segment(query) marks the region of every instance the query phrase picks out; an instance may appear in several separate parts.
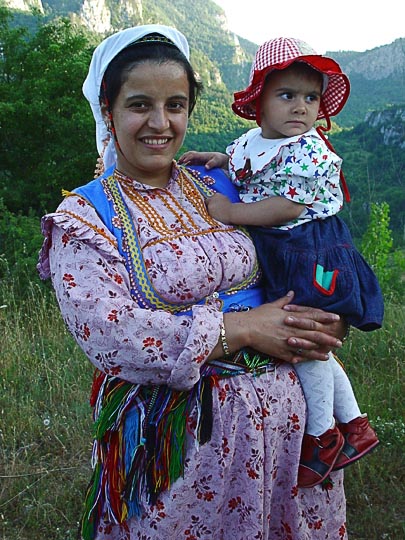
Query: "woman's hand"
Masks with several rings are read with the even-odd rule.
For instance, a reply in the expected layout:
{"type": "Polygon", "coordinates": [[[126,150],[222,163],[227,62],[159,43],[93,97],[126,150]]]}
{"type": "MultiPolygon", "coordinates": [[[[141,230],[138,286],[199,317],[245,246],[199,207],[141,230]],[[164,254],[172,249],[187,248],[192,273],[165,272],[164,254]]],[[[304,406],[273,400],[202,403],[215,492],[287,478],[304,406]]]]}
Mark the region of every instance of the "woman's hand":
{"type": "Polygon", "coordinates": [[[224,321],[226,332],[226,337],[232,353],[244,347],[249,347],[290,363],[295,363],[305,360],[327,360],[329,350],[342,347],[342,342],[338,337],[343,329],[338,315],[325,312],[319,309],[290,305],[293,298],[293,292],[274,302],[265,304],[246,312],[224,314],[224,321]]]}
{"type": "Polygon", "coordinates": [[[292,327],[309,331],[305,337],[290,337],[287,344],[297,348],[297,353],[293,360],[295,362],[307,359],[318,359],[313,355],[325,350],[325,346],[327,352],[334,349],[339,348],[343,345],[343,339],[347,332],[347,324],[344,319],[335,314],[324,311],[320,309],[304,306],[300,306],[292,304],[286,304],[283,309],[290,312],[290,316],[285,319],[286,324],[292,327]],[[327,336],[332,338],[335,342],[330,348],[329,344],[331,343],[327,336]]]}
{"type": "Polygon", "coordinates": [[[227,170],[228,166],[228,156],[219,152],[206,152],[188,151],[183,154],[178,160],[178,164],[191,165],[204,165],[207,170],[214,168],[221,168],[227,170]]]}

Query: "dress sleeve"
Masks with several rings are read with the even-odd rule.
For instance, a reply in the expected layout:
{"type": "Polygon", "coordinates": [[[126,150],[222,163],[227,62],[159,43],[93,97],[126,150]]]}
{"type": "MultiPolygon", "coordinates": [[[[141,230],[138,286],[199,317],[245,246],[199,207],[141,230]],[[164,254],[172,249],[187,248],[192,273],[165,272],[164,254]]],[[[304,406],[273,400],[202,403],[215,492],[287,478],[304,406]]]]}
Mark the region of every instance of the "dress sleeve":
{"type": "Polygon", "coordinates": [[[273,180],[278,186],[278,195],[282,196],[294,202],[309,205],[313,203],[322,193],[323,188],[332,178],[339,181],[339,174],[341,163],[341,159],[324,145],[315,139],[309,138],[305,138],[301,140],[282,147],[276,159],[277,165],[277,170],[273,176],[273,180]]]}
{"type": "MultiPolygon", "coordinates": [[[[46,236],[45,244],[41,254],[42,277],[46,277],[46,268],[50,275],[63,318],[67,327],[85,354],[96,367],[106,373],[136,383],[145,385],[166,384],[180,390],[191,388],[200,378],[200,367],[204,363],[217,342],[222,314],[211,305],[195,306],[190,316],[177,316],[161,310],[154,311],[141,308],[131,297],[128,276],[123,260],[110,239],[95,227],[86,226],[86,220],[80,220],[62,212],[44,218],[43,229],[46,236]]],[[[92,216],[91,223],[97,219],[92,216]]]]}

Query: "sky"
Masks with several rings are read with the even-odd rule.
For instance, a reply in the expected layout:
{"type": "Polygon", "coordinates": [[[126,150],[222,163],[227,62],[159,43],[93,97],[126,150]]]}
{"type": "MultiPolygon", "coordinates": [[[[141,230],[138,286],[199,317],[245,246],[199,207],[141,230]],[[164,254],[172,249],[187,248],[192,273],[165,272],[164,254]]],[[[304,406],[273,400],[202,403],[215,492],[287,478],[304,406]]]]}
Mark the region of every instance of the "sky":
{"type": "Polygon", "coordinates": [[[379,46],[389,44],[399,38],[405,37],[405,24],[400,0],[337,0],[333,2],[326,0],[311,1],[299,0],[237,0],[214,0],[226,13],[229,29],[238,35],[258,44],[275,37],[292,37],[299,38],[307,42],[319,53],[342,51],[356,51],[363,52],[379,46]]]}

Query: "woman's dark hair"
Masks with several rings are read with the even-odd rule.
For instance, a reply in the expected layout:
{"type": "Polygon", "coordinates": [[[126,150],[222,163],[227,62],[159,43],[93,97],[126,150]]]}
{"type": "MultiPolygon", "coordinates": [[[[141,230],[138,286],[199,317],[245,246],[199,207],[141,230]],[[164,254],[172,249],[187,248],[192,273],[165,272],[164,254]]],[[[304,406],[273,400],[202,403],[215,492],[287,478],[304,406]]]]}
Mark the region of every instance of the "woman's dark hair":
{"type": "Polygon", "coordinates": [[[198,81],[191,65],[185,56],[176,46],[165,42],[142,41],[132,44],[124,49],[111,61],[106,70],[100,90],[100,101],[107,105],[110,110],[113,106],[122,86],[127,81],[127,75],[134,66],[149,61],[161,64],[168,62],[175,62],[181,65],[186,73],[189,84],[189,109],[188,114],[190,115],[195,106],[198,96],[202,89],[202,83],[198,81]]]}

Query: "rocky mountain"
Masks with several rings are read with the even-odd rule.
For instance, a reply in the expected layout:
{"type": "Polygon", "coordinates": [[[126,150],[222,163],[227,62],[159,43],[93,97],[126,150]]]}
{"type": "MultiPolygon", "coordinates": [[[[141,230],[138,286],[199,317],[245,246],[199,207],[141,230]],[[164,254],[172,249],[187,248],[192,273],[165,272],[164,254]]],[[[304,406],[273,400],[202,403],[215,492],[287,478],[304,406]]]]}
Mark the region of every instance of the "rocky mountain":
{"type": "MultiPolygon", "coordinates": [[[[206,87],[224,86],[228,94],[245,86],[256,45],[230,32],[224,11],[211,0],[202,1],[198,0],[3,0],[9,8],[27,13],[34,8],[48,18],[54,18],[60,16],[69,17],[83,25],[91,31],[104,36],[120,29],[136,24],[159,23],[175,26],[187,36],[190,42],[193,64],[203,79],[206,87]]],[[[338,117],[337,122],[344,127],[350,127],[363,120],[370,111],[385,109],[389,105],[405,104],[405,37],[391,43],[364,52],[342,51],[328,53],[339,62],[351,79],[352,92],[346,107],[338,117]]]]}
{"type": "Polygon", "coordinates": [[[41,0],[3,0],[4,5],[9,8],[15,10],[23,11],[24,12],[28,12],[34,9],[39,10],[42,14],[44,11],[43,6],[41,0]]]}
{"type": "MultiPolygon", "coordinates": [[[[223,150],[226,144],[253,123],[243,122],[233,114],[230,107],[233,92],[246,86],[253,57],[257,46],[230,31],[224,11],[211,0],[1,0],[22,16],[25,24],[32,9],[43,16],[39,23],[64,16],[86,28],[96,43],[103,37],[117,30],[139,24],[160,23],[176,27],[186,35],[190,43],[192,64],[203,80],[205,90],[192,116],[185,144],[188,149],[223,150]]],[[[362,223],[359,232],[364,231],[369,206],[364,200],[387,201],[392,211],[392,226],[400,235],[405,229],[405,192],[404,188],[405,166],[405,37],[391,43],[364,52],[342,51],[326,53],[338,61],[350,78],[352,94],[342,112],[333,119],[334,129],[330,137],[338,153],[344,157],[345,174],[349,180],[352,202],[349,219],[352,225],[362,223]]]]}
{"type": "Polygon", "coordinates": [[[363,52],[341,52],[330,53],[344,68],[346,73],[349,75],[355,74],[363,76],[366,80],[380,80],[388,77],[392,75],[405,77],[405,40],[402,38],[395,40],[391,45],[385,45],[363,52]]]}
{"type": "Polygon", "coordinates": [[[371,112],[366,115],[365,122],[367,124],[372,128],[377,128],[382,137],[382,143],[386,146],[396,146],[401,149],[405,149],[405,107],[400,107],[398,108],[392,108],[381,111],[377,111],[371,112]]]}
{"type": "Polygon", "coordinates": [[[351,84],[351,95],[343,111],[339,114],[338,121],[342,126],[352,126],[362,121],[373,111],[381,111],[393,105],[405,105],[405,39],[401,38],[388,45],[381,46],[365,52],[344,52],[330,53],[340,64],[342,68],[349,76],[351,84]]]}

